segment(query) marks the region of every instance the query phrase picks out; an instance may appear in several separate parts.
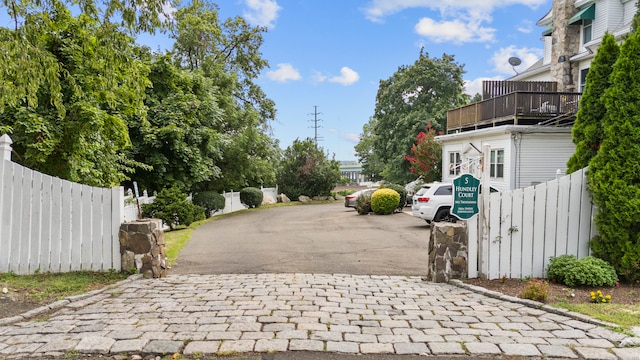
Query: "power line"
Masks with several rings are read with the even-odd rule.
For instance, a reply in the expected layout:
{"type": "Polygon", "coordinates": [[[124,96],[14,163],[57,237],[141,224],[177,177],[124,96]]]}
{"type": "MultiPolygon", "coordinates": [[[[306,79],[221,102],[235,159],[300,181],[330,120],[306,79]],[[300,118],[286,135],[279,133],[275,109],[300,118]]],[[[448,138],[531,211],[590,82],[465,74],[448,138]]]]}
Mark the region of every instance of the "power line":
{"type": "Polygon", "coordinates": [[[314,112],[309,114],[309,115],[313,115],[315,117],[311,120],[308,121],[313,122],[313,126],[310,127],[314,129],[314,142],[316,146],[318,145],[318,141],[322,141],[324,139],[320,137],[318,137],[318,129],[322,127],[317,123],[323,120],[318,118],[319,117],[317,116],[322,114],[317,111],[318,106],[314,106],[314,112]]]}

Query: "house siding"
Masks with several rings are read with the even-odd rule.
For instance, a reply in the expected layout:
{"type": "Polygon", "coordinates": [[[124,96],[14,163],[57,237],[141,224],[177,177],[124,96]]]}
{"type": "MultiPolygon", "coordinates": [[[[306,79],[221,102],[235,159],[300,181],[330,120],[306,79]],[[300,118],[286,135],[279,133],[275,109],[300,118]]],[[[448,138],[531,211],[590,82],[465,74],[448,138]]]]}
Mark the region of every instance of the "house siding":
{"type": "MultiPolygon", "coordinates": [[[[623,10],[623,20],[622,24],[619,25],[623,27],[631,23],[635,14],[637,10],[636,2],[631,0],[628,0],[622,4],[623,10]]],[[[617,26],[614,30],[618,30],[617,26]]]]}
{"type": "MultiPolygon", "coordinates": [[[[463,163],[468,163],[469,159],[479,160],[482,156],[475,150],[471,150],[465,154],[463,151],[471,143],[477,148],[481,150],[485,144],[491,145],[492,150],[504,149],[504,178],[494,178],[490,179],[490,185],[502,190],[508,190],[512,181],[512,168],[513,170],[511,151],[512,150],[510,133],[506,132],[483,137],[473,136],[456,138],[455,140],[450,140],[443,142],[443,155],[442,182],[450,182],[458,175],[449,175],[449,161],[448,154],[455,151],[460,152],[463,163]]],[[[472,174],[477,177],[480,177],[480,171],[476,168],[463,169],[463,172],[467,172],[472,174]]]]}
{"type": "Polygon", "coordinates": [[[516,161],[519,165],[515,170],[514,181],[515,179],[514,188],[521,188],[552,180],[556,178],[556,170],[560,168],[561,174],[565,174],[567,161],[575,151],[575,146],[571,139],[571,135],[566,133],[554,134],[544,133],[546,134],[520,134],[519,140],[514,143],[514,147],[519,147],[514,153],[514,157],[517,157],[516,161]]]}

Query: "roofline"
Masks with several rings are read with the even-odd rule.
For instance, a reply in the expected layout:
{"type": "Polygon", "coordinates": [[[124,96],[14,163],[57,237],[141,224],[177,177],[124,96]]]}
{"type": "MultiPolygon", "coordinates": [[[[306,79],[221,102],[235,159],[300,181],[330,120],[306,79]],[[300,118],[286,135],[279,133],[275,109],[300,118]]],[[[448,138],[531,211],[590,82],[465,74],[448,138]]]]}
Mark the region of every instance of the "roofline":
{"type": "Polygon", "coordinates": [[[571,127],[555,127],[531,125],[504,125],[500,126],[494,127],[451,134],[441,135],[435,137],[435,141],[440,142],[456,139],[472,138],[490,135],[504,134],[523,133],[571,133],[572,129],[571,127]]]}

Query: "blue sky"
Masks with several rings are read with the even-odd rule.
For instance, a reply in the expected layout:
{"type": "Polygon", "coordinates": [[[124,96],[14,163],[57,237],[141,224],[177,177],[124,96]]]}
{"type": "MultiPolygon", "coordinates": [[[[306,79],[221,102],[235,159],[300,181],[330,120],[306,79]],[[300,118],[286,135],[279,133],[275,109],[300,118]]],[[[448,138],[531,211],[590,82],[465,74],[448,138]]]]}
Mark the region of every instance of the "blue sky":
{"type": "Polygon", "coordinates": [[[506,60],[513,55],[521,58],[523,62],[516,70],[522,71],[543,55],[542,28],[534,24],[551,8],[552,0],[274,0],[226,0],[218,2],[221,19],[240,15],[254,25],[263,25],[269,27],[262,50],[263,57],[269,62],[270,68],[263,72],[258,82],[269,97],[275,101],[277,108],[277,118],[273,126],[274,136],[280,140],[281,147],[286,148],[297,138],[314,137],[313,120],[314,105],[320,113],[319,144],[338,160],[356,160],[354,150],[363,126],[373,114],[379,81],[390,77],[400,66],[413,64],[418,57],[422,46],[431,57],[440,57],[444,53],[455,55],[456,61],[465,65],[468,93],[478,93],[482,79],[504,79],[516,73],[506,60]]]}
{"type": "MultiPolygon", "coordinates": [[[[363,126],[373,114],[379,81],[390,78],[400,66],[414,64],[422,46],[431,57],[440,57],[444,53],[454,55],[457,62],[464,65],[468,94],[479,92],[482,79],[504,79],[515,74],[507,59],[513,55],[522,59],[522,64],[515,69],[521,72],[543,55],[542,28],[534,24],[551,8],[552,0],[217,0],[220,19],[242,16],[251,24],[268,27],[261,53],[270,65],[256,82],[276,104],[278,118],[272,123],[273,135],[284,149],[295,140],[314,136],[313,121],[314,105],[318,112],[320,145],[338,160],[356,160],[354,145],[358,143],[363,126]]],[[[170,49],[173,45],[165,35],[138,37],[139,43],[158,49],[170,49]]],[[[4,20],[0,26],[8,26],[4,20]]]]}

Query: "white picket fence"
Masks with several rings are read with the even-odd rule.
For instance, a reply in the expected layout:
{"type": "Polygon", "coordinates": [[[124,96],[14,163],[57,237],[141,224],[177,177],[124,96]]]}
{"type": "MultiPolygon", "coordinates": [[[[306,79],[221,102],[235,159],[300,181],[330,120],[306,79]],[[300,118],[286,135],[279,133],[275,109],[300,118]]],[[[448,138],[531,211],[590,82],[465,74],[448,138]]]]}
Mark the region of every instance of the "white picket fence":
{"type": "Polygon", "coordinates": [[[593,218],[596,212],[586,185],[586,168],[552,181],[527,188],[495,193],[491,193],[489,206],[486,212],[485,224],[488,231],[479,239],[482,216],[477,216],[468,221],[469,235],[469,278],[484,277],[490,279],[506,278],[544,277],[547,266],[551,257],[567,254],[581,258],[590,255],[589,241],[596,233],[593,218]]]}
{"type": "Polygon", "coordinates": [[[121,263],[118,232],[121,220],[124,190],[120,186],[110,189],[98,188],[74,183],[39,173],[15,163],[11,162],[11,140],[6,134],[0,137],[0,272],[12,272],[22,275],[37,272],[65,272],[82,270],[101,271],[112,269],[121,270],[121,263]]]}

